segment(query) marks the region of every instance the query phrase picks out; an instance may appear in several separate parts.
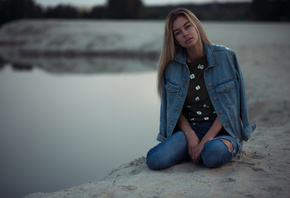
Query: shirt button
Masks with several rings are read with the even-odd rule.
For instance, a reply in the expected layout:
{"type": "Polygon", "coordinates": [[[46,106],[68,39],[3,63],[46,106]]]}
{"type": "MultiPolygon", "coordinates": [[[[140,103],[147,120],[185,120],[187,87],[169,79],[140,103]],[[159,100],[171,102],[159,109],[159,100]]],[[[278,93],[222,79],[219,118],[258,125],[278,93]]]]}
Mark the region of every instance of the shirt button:
{"type": "Polygon", "coordinates": [[[215,100],[217,100],[217,97],[212,98],[215,100]]]}
{"type": "Polygon", "coordinates": [[[212,84],[213,83],[208,83],[208,87],[209,85],[211,88],[212,84]]]}
{"type": "Polygon", "coordinates": [[[221,114],[224,112],[221,110],[218,112],[221,114]]]}

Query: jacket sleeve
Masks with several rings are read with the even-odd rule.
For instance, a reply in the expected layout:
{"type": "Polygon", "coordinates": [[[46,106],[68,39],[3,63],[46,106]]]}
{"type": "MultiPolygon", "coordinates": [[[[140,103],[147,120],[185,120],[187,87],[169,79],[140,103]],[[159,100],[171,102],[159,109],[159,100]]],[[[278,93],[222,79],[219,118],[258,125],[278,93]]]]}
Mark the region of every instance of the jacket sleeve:
{"type": "Polygon", "coordinates": [[[250,124],[249,121],[247,106],[247,102],[245,88],[242,72],[238,61],[236,56],[234,52],[234,54],[233,59],[235,67],[238,73],[238,77],[240,94],[240,116],[242,124],[242,138],[245,142],[246,141],[250,138],[251,134],[255,129],[256,128],[256,124],[250,124]]]}
{"type": "Polygon", "coordinates": [[[157,138],[158,141],[162,141],[166,139],[167,137],[167,103],[167,96],[165,86],[165,70],[162,77],[162,89],[161,98],[160,115],[160,119],[159,132],[157,138]]]}

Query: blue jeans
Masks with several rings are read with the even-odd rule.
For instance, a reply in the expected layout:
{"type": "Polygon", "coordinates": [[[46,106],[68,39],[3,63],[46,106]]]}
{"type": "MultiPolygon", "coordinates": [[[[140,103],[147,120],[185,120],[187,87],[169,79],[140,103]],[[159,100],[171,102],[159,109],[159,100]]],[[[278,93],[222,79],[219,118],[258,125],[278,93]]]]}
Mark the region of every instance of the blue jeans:
{"type": "MultiPolygon", "coordinates": [[[[185,135],[182,131],[178,131],[171,136],[148,151],[146,161],[148,167],[153,170],[158,170],[168,168],[183,161],[191,159],[190,158],[188,151],[187,139],[185,135]]],[[[232,137],[223,129],[222,129],[217,136],[213,139],[206,142],[202,151],[201,154],[202,163],[207,167],[214,168],[219,167],[228,162],[236,155],[238,149],[236,140],[232,137]],[[233,152],[231,152],[226,144],[221,140],[224,139],[229,140],[233,146],[233,152]]],[[[200,141],[203,138],[212,125],[214,121],[205,121],[201,122],[190,122],[191,127],[195,132],[200,141]]]]}

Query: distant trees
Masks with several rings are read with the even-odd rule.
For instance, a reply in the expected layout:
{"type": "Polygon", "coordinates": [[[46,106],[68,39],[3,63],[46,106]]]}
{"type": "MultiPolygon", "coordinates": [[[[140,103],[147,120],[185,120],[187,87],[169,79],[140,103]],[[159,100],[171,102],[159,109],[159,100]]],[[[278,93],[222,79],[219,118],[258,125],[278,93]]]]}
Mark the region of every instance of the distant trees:
{"type": "Polygon", "coordinates": [[[253,12],[256,20],[267,21],[289,21],[290,19],[290,1],[288,0],[253,0],[252,7],[253,12]]]}
{"type": "Polygon", "coordinates": [[[35,4],[34,0],[0,0],[0,25],[8,21],[26,18],[53,18],[76,19],[76,18],[95,19],[164,19],[168,13],[174,8],[182,6],[191,10],[202,20],[242,20],[277,21],[290,21],[290,0],[255,0],[251,3],[227,3],[193,4],[154,6],[149,6],[145,7],[142,2],[142,0],[107,0],[107,4],[103,6],[96,6],[89,10],[80,10],[70,5],[58,5],[54,7],[47,8],[43,8],[36,4],[35,4]]]}
{"type": "Polygon", "coordinates": [[[25,18],[42,18],[43,16],[43,11],[40,6],[36,5],[33,0],[0,0],[0,25],[8,21],[25,18]]]}
{"type": "Polygon", "coordinates": [[[200,20],[204,20],[227,21],[239,21],[237,20],[243,21],[251,19],[251,4],[246,2],[237,2],[235,3],[219,3],[197,4],[188,4],[190,3],[179,5],[157,6],[155,6],[147,7],[146,14],[146,18],[151,19],[165,19],[165,18],[170,11],[176,8],[181,6],[186,8],[194,12],[194,13],[200,20]]]}
{"type": "Polygon", "coordinates": [[[50,7],[46,9],[41,8],[39,5],[35,4],[34,0],[0,0],[0,25],[4,23],[9,21],[14,20],[25,18],[62,18],[66,19],[81,18],[95,18],[102,19],[100,18],[121,19],[140,19],[145,17],[145,8],[141,0],[108,0],[107,6],[98,6],[94,7],[89,11],[80,11],[76,8],[72,6],[68,5],[58,5],[55,7],[50,7]]]}
{"type": "Polygon", "coordinates": [[[47,18],[59,18],[68,19],[79,18],[80,16],[78,12],[74,7],[67,5],[59,5],[53,8],[48,8],[45,12],[44,16],[47,18]]]}
{"type": "Polygon", "coordinates": [[[84,12],[83,17],[83,18],[96,19],[100,19],[107,18],[107,7],[103,6],[96,6],[92,8],[90,12],[84,12]]]}
{"type": "Polygon", "coordinates": [[[108,0],[107,6],[97,6],[92,8],[91,12],[87,13],[86,13],[82,16],[85,18],[96,18],[103,19],[101,18],[120,19],[140,19],[146,17],[145,14],[145,8],[141,0],[108,0]]]}
{"type": "Polygon", "coordinates": [[[139,19],[144,17],[144,8],[143,4],[141,0],[108,0],[108,10],[109,18],[128,19],[139,19]]]}

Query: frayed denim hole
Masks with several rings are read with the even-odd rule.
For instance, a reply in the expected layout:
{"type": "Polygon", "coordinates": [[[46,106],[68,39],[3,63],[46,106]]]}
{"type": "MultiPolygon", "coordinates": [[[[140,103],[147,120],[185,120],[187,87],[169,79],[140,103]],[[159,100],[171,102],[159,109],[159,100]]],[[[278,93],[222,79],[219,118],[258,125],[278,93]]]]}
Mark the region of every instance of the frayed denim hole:
{"type": "Polygon", "coordinates": [[[217,137],[211,140],[215,140],[214,139],[224,142],[222,143],[227,147],[229,152],[233,154],[237,151],[234,150],[236,150],[233,144],[230,140],[223,138],[217,137]],[[221,139],[224,139],[228,141],[232,144],[233,148],[233,150],[232,152],[226,143],[221,139]]]}
{"type": "MultiPolygon", "coordinates": [[[[234,152],[230,151],[229,147],[228,147],[222,139],[218,137],[217,137],[213,139],[208,141],[209,142],[205,142],[207,143],[205,144],[210,143],[214,140],[217,140],[222,142],[222,145],[224,145],[229,153],[231,154],[231,158],[233,158],[235,156],[234,152]]],[[[234,150],[235,150],[235,149],[233,146],[234,150]]]]}
{"type": "MultiPolygon", "coordinates": [[[[231,160],[234,156],[234,152],[231,151],[230,150],[228,146],[227,146],[223,140],[218,138],[219,141],[222,141],[223,145],[227,148],[227,150],[231,155],[231,160]]],[[[234,151],[234,149],[232,150],[234,151]]],[[[233,146],[233,148],[234,148],[234,147],[233,146]]]]}

